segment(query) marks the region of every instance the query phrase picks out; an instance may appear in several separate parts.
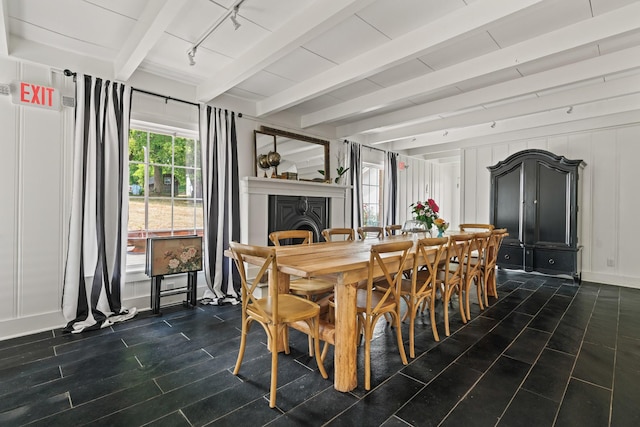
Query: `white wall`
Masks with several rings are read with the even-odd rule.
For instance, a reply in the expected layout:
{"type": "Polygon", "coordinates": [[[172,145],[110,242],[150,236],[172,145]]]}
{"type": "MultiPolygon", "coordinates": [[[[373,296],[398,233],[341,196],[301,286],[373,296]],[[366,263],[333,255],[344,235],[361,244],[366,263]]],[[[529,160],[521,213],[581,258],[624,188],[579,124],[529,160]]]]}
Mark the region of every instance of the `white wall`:
{"type": "Polygon", "coordinates": [[[429,198],[433,198],[440,207],[439,216],[449,222],[451,227],[457,229],[460,219],[460,188],[459,184],[460,170],[460,163],[456,162],[446,163],[440,163],[399,155],[398,163],[405,162],[405,170],[398,170],[399,204],[400,215],[398,223],[402,224],[412,217],[410,205],[418,201],[424,201],[429,198]]]}
{"type": "Polygon", "coordinates": [[[490,174],[486,168],[516,152],[526,149],[542,149],[572,159],[583,159],[587,165],[579,178],[581,189],[579,212],[580,242],[583,246],[582,258],[583,262],[582,276],[583,280],[640,288],[640,264],[635,246],[640,236],[637,226],[637,214],[640,210],[640,200],[637,186],[640,181],[640,169],[638,162],[640,155],[640,124],[594,131],[503,143],[464,149],[462,157],[464,188],[462,199],[462,217],[464,222],[489,222],[489,198],[490,174]],[[607,264],[608,259],[613,266],[607,264]]]}
{"type": "MultiPolygon", "coordinates": [[[[63,318],[60,310],[62,295],[62,283],[69,209],[72,148],[68,143],[70,127],[73,117],[73,110],[65,107],[61,112],[13,105],[9,96],[0,96],[0,127],[2,135],[2,166],[0,170],[0,255],[0,338],[48,326],[62,324],[63,318]]],[[[69,87],[68,79],[57,73],[51,73],[48,68],[22,64],[0,57],[0,83],[18,80],[65,88],[69,87]]]]}

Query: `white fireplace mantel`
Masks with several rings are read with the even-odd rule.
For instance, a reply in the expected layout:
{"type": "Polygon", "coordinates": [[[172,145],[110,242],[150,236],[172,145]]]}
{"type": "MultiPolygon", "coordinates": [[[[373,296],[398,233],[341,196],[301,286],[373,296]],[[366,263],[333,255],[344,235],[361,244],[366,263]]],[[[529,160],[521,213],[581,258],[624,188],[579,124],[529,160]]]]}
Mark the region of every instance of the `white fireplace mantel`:
{"type": "Polygon", "coordinates": [[[256,245],[268,245],[268,195],[283,195],[317,197],[328,197],[330,201],[330,227],[344,227],[347,222],[349,209],[347,209],[347,192],[352,186],[303,181],[289,180],[274,178],[245,177],[240,180],[241,242],[256,245]]]}

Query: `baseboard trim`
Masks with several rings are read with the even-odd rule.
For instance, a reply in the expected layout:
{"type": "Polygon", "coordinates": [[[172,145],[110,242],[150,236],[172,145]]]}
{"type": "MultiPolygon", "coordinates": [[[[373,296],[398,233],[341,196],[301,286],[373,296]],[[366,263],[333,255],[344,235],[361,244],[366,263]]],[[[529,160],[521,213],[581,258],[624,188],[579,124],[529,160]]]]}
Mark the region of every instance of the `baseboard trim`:
{"type": "MultiPolygon", "coordinates": [[[[58,329],[62,329],[67,323],[63,315],[62,310],[45,313],[14,319],[8,319],[0,322],[0,341],[45,331],[51,331],[58,329]]],[[[122,306],[126,308],[131,308],[135,307],[139,311],[146,311],[151,309],[150,304],[150,294],[123,299],[122,306]]],[[[161,312],[163,306],[178,304],[186,299],[186,294],[178,294],[161,298],[161,312]]],[[[202,293],[200,287],[198,287],[199,295],[202,293]]],[[[52,331],[52,338],[54,336],[52,331]]]]}
{"type": "MultiPolygon", "coordinates": [[[[63,315],[61,310],[54,312],[44,313],[36,315],[14,319],[10,319],[0,322],[0,330],[2,330],[0,337],[0,341],[35,333],[46,331],[50,331],[63,328],[67,323],[63,315]]],[[[52,337],[54,336],[52,331],[52,337]]]]}
{"type": "Polygon", "coordinates": [[[599,273],[588,272],[582,271],[582,280],[585,281],[593,282],[611,285],[618,286],[640,289],[640,278],[634,277],[615,275],[599,273]]]}

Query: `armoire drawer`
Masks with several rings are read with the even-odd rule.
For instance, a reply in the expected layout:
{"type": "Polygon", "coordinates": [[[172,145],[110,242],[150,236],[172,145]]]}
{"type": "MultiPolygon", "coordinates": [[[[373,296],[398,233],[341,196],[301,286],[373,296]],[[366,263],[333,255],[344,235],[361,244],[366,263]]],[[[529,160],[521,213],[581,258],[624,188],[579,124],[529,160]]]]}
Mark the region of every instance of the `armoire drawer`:
{"type": "Polygon", "coordinates": [[[510,269],[523,269],[523,248],[519,246],[502,245],[500,248],[498,253],[497,264],[500,267],[510,269]]]}
{"type": "Polygon", "coordinates": [[[576,261],[576,252],[563,250],[544,249],[534,248],[533,266],[534,270],[552,274],[557,273],[574,274],[577,268],[576,261]]]}

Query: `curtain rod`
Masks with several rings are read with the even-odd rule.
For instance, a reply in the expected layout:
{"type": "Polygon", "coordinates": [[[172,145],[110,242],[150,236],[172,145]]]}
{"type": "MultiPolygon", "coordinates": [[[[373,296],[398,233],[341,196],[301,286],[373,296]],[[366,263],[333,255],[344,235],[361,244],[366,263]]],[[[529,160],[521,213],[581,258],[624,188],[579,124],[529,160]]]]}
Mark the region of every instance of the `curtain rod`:
{"type": "Polygon", "coordinates": [[[171,100],[174,101],[180,102],[198,107],[199,107],[200,104],[189,101],[183,100],[160,94],[132,87],[132,90],[135,91],[145,94],[163,98],[167,101],[171,100]]]}
{"type": "MultiPolygon", "coordinates": [[[[180,102],[198,107],[200,106],[200,104],[189,101],[183,100],[160,94],[153,92],[140,89],[131,87],[133,91],[135,91],[149,95],[160,97],[165,99],[165,102],[170,100],[180,102]]],[[[242,118],[243,117],[243,113],[236,113],[238,118],[242,118]]]]}
{"type": "Polygon", "coordinates": [[[388,152],[390,150],[386,150],[372,146],[366,145],[364,146],[368,148],[371,150],[375,150],[380,151],[384,153],[388,152]]]}
{"type": "MultiPolygon", "coordinates": [[[[376,150],[385,153],[391,152],[392,151],[383,149],[368,145],[358,143],[363,147],[367,148],[370,150],[376,150]]],[[[344,138],[343,143],[347,144],[351,142],[347,139],[345,139],[344,138]]]]}
{"type": "MultiPolygon", "coordinates": [[[[170,100],[183,103],[199,107],[200,104],[168,96],[145,90],[132,87],[132,90],[149,95],[164,98],[166,102],[170,100]]],[[[77,73],[72,71],[66,68],[63,72],[65,76],[70,77],[68,76],[73,76],[74,82],[76,79],[77,73]]],[[[243,117],[242,113],[237,113],[238,119],[243,117]]]]}

